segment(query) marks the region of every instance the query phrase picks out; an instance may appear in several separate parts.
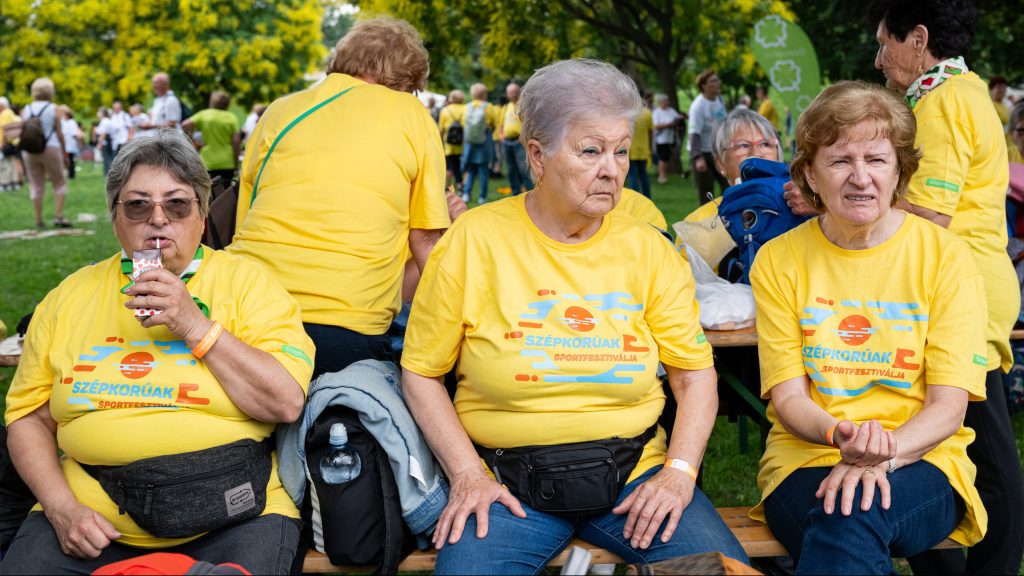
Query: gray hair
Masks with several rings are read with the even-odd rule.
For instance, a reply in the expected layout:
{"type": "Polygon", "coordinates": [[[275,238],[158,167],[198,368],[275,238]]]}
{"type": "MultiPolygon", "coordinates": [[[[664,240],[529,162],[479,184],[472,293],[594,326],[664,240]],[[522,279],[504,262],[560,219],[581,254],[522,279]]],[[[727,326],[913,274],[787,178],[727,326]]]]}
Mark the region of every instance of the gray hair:
{"type": "Polygon", "coordinates": [[[713,142],[713,154],[716,159],[724,159],[725,152],[736,133],[743,127],[750,127],[759,132],[766,138],[776,140],[778,157],[781,162],[783,155],[783,150],[774,126],[766,119],[755,111],[748,109],[736,109],[729,113],[715,131],[713,142]]]}
{"type": "Polygon", "coordinates": [[[170,128],[163,128],[152,131],[144,138],[133,140],[121,148],[111,165],[107,177],[106,186],[107,208],[112,217],[119,196],[135,168],[142,166],[150,166],[164,169],[177,181],[192,187],[199,201],[200,214],[204,219],[208,214],[211,189],[211,179],[198,153],[192,143],[178,130],[170,128]]]}
{"type": "Polygon", "coordinates": [[[610,64],[595,59],[573,59],[555,62],[537,70],[523,86],[517,108],[522,124],[520,139],[524,146],[531,140],[539,141],[543,155],[551,155],[562,146],[569,126],[583,118],[622,118],[628,120],[631,133],[636,119],[642,111],[644,103],[633,80],[610,64]]]}
{"type": "Polygon", "coordinates": [[[0,107],[8,107],[9,109],[10,105],[9,100],[5,97],[0,96],[0,107]]]}
{"type": "Polygon", "coordinates": [[[1024,116],[1024,101],[1019,101],[1013,108],[1011,112],[1008,126],[1011,131],[1015,129],[1018,123],[1024,116]]]}
{"type": "Polygon", "coordinates": [[[46,77],[40,77],[33,81],[30,88],[31,95],[34,100],[43,100],[52,101],[55,97],[55,86],[52,80],[46,77]]]}

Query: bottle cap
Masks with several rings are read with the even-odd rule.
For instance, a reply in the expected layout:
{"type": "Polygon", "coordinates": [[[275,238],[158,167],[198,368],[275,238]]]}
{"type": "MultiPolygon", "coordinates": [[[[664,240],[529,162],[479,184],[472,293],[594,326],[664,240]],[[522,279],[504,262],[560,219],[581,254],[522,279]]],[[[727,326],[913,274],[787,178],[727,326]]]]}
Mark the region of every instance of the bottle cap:
{"type": "Polygon", "coordinates": [[[347,444],[348,440],[347,430],[344,424],[339,422],[332,425],[330,429],[329,438],[329,444],[336,445],[347,444]]]}

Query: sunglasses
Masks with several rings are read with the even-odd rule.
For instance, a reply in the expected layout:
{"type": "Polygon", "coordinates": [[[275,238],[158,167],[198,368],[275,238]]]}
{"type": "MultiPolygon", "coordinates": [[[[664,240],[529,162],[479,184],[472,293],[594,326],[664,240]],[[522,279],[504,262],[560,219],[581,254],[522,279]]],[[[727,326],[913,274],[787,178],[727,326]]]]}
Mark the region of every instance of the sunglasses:
{"type": "Polygon", "coordinates": [[[165,216],[170,220],[178,220],[186,218],[192,214],[192,205],[199,200],[194,197],[167,198],[162,202],[153,202],[145,199],[119,200],[116,204],[121,206],[125,217],[134,221],[144,221],[150,218],[156,206],[160,206],[165,216]]]}

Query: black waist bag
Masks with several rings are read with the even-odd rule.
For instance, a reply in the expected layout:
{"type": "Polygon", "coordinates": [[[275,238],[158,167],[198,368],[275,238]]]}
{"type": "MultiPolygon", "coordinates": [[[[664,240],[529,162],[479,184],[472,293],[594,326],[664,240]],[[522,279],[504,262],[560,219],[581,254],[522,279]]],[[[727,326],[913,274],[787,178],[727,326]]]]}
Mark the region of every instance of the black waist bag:
{"type": "Polygon", "coordinates": [[[494,473],[497,481],[505,485],[518,498],[530,504],[534,509],[554,514],[592,514],[604,512],[612,508],[628,477],[637,464],[647,442],[654,437],[658,427],[656,423],[639,436],[625,439],[620,438],[547,446],[531,446],[508,449],[492,449],[476,446],[477,451],[494,473]]]}
{"type": "Polygon", "coordinates": [[[309,484],[302,512],[303,521],[310,527],[313,548],[325,554],[334,565],[375,565],[374,573],[395,574],[402,560],[415,548],[415,540],[404,520],[396,481],[386,452],[360,420],[356,410],[342,406],[328,406],[307,430],[305,449],[305,465],[309,484]],[[332,449],[329,443],[329,432],[332,425],[339,422],[345,425],[348,436],[348,446],[360,456],[361,470],[358,476],[343,484],[330,484],[324,481],[320,468],[321,458],[332,449]]]}
{"type": "Polygon", "coordinates": [[[271,448],[268,441],[239,440],[233,443],[193,452],[148,458],[123,466],[81,466],[98,481],[110,498],[118,505],[120,514],[127,513],[137,525],[154,536],[162,538],[181,538],[193,536],[260,515],[266,506],[266,489],[272,469],[271,448]]]}

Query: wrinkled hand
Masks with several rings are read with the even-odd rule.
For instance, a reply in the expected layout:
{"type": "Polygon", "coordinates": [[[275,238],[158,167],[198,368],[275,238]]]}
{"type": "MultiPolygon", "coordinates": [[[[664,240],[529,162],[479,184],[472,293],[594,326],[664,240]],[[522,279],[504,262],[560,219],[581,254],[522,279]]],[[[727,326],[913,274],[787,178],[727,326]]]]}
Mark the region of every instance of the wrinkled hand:
{"type": "Polygon", "coordinates": [[[628,512],[623,534],[633,548],[648,549],[663,522],[668,519],[661,537],[663,543],[669,541],[678,525],[682,513],[692,500],[695,483],[690,477],[680,470],[672,469],[663,469],[639,486],[621,503],[611,511],[615,514],[622,514],[628,512]]]}
{"type": "Polygon", "coordinates": [[[707,171],[707,165],[705,160],[703,156],[696,156],[694,163],[694,167],[697,172],[703,173],[707,171]]]}
{"type": "Polygon", "coordinates": [[[63,552],[71,556],[84,559],[95,558],[114,540],[118,539],[121,535],[108,520],[92,509],[76,501],[69,505],[53,511],[45,510],[48,519],[54,529],[63,552]]]}
{"type": "Polygon", "coordinates": [[[862,467],[840,462],[820,484],[815,496],[824,500],[824,511],[828,514],[832,514],[835,508],[835,500],[841,490],[840,511],[845,516],[849,516],[852,512],[853,501],[858,484],[863,484],[862,498],[860,507],[863,512],[870,509],[874,499],[875,487],[879,489],[882,509],[888,510],[891,503],[890,486],[887,478],[886,467],[881,465],[862,467]]]}
{"type": "Polygon", "coordinates": [[[784,198],[787,205],[795,215],[802,216],[812,216],[820,214],[820,211],[809,205],[804,197],[800,188],[794,182],[790,181],[784,184],[784,198]]]}
{"type": "Polygon", "coordinates": [[[468,207],[461,197],[449,191],[446,191],[446,198],[448,211],[450,218],[450,220],[454,222],[459,216],[468,210],[468,207]]]}
{"type": "Polygon", "coordinates": [[[125,293],[131,297],[125,304],[128,309],[149,308],[160,310],[161,314],[139,319],[142,326],[148,328],[158,325],[165,325],[172,334],[189,343],[191,336],[196,336],[194,344],[208,331],[212,324],[204,315],[192,299],[183,281],[173,273],[163,268],[145,271],[125,293]]]}
{"type": "Polygon", "coordinates": [[[888,461],[896,456],[896,440],[893,433],[885,430],[877,420],[871,420],[858,426],[850,421],[844,420],[839,422],[833,435],[833,441],[839,448],[844,462],[859,466],[872,466],[888,461]]]}
{"type": "Polygon", "coordinates": [[[476,537],[481,539],[486,537],[488,529],[488,515],[490,506],[494,501],[505,505],[516,517],[525,518],[526,514],[518,500],[508,490],[485,473],[483,469],[474,466],[455,475],[452,481],[448,503],[439,519],[431,541],[439,551],[445,543],[456,544],[460,539],[468,518],[472,513],[477,515],[477,526],[476,537]]]}

